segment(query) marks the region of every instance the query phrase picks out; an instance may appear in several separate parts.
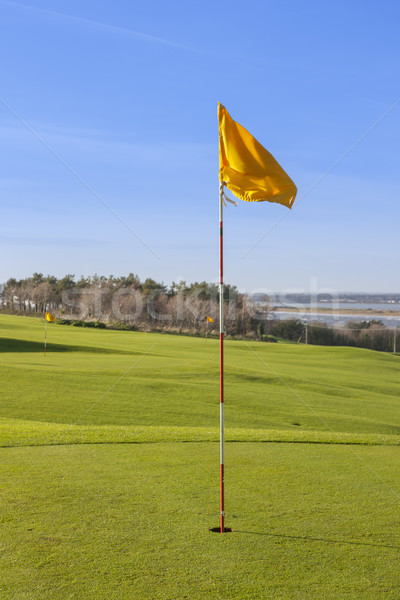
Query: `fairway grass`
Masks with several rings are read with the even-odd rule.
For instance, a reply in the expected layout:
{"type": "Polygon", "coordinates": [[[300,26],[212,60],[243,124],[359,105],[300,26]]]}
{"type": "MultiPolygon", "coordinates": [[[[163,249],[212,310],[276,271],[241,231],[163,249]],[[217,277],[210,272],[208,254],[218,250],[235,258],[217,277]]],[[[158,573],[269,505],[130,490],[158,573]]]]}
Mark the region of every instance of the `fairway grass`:
{"type": "Polygon", "coordinates": [[[218,343],[214,340],[166,335],[48,326],[48,356],[43,356],[43,324],[37,319],[0,315],[0,442],[2,487],[0,521],[0,598],[14,600],[63,599],[288,599],[399,599],[400,518],[399,377],[400,357],[358,349],[231,341],[226,343],[226,523],[234,532],[222,536],[208,531],[218,524],[219,483],[218,412],[218,343]]]}

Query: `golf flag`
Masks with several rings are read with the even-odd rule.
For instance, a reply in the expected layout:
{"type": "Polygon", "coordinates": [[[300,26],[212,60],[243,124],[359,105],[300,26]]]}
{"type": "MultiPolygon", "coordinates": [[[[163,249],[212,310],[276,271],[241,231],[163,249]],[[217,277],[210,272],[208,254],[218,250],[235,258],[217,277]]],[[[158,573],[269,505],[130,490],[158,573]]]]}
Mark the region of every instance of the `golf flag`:
{"type": "Polygon", "coordinates": [[[266,201],[278,203],[291,209],[297,193],[297,189],[294,183],[270,153],[243,127],[232,119],[224,106],[218,103],[219,138],[219,180],[238,197],[245,201],[266,201]]]}
{"type": "Polygon", "coordinates": [[[214,321],[214,319],[209,316],[206,317],[207,321],[208,322],[213,323],[214,321]]]}
{"type": "Polygon", "coordinates": [[[47,311],[45,313],[45,320],[48,322],[55,322],[56,320],[56,318],[51,314],[47,311]]]}
{"type": "Polygon", "coordinates": [[[218,103],[219,145],[219,319],[220,341],[220,527],[210,529],[222,533],[232,530],[225,527],[225,493],[224,432],[224,290],[223,267],[223,209],[226,200],[238,204],[225,196],[224,190],[225,186],[241,199],[250,202],[254,201],[258,202],[263,201],[278,203],[291,208],[296,197],[297,189],[294,183],[270,153],[243,127],[232,119],[224,106],[218,103]]]}

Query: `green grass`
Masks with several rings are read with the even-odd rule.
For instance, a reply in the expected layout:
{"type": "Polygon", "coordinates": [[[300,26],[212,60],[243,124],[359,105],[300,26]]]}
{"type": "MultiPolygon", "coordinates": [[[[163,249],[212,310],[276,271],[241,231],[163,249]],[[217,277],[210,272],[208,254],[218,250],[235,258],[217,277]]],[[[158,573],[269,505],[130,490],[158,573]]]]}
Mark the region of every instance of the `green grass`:
{"type": "Polygon", "coordinates": [[[399,357],[357,349],[227,341],[226,346],[226,500],[227,524],[234,532],[222,536],[208,531],[218,524],[219,468],[218,427],[219,410],[218,341],[166,335],[48,326],[48,356],[43,356],[43,323],[34,319],[1,315],[0,320],[0,442],[2,487],[0,521],[0,597],[8,600],[69,599],[285,599],[400,598],[400,583],[397,566],[400,555],[400,438],[399,357]]]}

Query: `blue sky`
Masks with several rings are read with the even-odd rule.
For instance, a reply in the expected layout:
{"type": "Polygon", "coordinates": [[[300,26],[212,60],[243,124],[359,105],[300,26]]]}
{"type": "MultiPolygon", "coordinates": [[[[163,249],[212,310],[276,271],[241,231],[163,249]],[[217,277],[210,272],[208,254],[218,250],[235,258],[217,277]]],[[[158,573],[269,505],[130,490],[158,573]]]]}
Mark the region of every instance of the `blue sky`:
{"type": "Polygon", "coordinates": [[[231,114],[269,149],[297,184],[299,196],[291,212],[281,205],[240,202],[237,208],[229,205],[225,212],[225,279],[244,290],[299,290],[399,291],[400,104],[398,27],[400,8],[396,1],[309,2],[283,1],[128,2],[33,0],[30,4],[0,0],[1,87],[0,92],[1,164],[0,281],[28,276],[35,271],[61,276],[65,273],[119,275],[131,272],[168,283],[182,279],[215,281],[218,276],[218,178],[217,101],[223,102],[231,114]]]}

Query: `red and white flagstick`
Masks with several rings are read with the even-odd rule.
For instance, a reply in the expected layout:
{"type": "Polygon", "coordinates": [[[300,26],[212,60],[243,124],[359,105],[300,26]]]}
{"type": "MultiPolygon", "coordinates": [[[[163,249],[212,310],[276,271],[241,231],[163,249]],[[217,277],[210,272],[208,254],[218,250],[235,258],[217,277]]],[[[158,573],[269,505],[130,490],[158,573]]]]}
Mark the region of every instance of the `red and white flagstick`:
{"type": "Polygon", "coordinates": [[[220,207],[219,210],[220,232],[219,254],[220,262],[219,306],[220,334],[220,508],[221,512],[220,523],[220,532],[224,534],[225,530],[224,521],[225,517],[224,508],[224,349],[223,345],[224,339],[224,313],[223,309],[224,305],[223,261],[223,201],[224,183],[220,181],[219,190],[220,207]]]}

